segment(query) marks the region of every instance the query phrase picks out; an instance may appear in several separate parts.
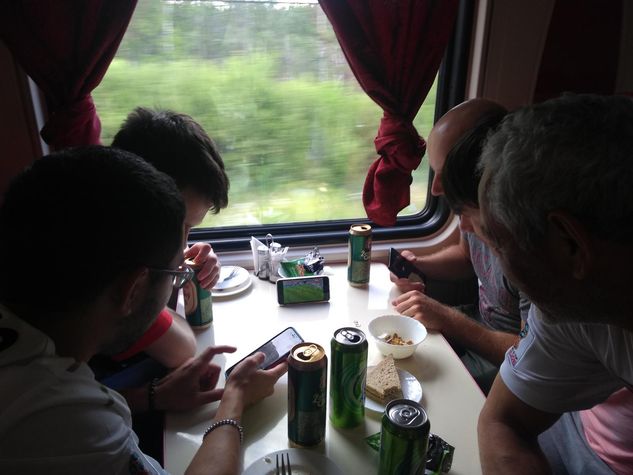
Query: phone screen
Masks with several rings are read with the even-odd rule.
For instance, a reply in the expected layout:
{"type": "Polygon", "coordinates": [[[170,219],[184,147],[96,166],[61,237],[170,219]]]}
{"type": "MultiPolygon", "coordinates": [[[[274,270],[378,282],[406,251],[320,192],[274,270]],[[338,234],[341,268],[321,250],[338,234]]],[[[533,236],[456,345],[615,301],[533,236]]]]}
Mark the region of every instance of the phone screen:
{"type": "MultiPolygon", "coordinates": [[[[265,354],[265,358],[260,368],[266,369],[286,358],[293,346],[304,341],[302,338],[293,327],[289,327],[265,343],[256,350],[248,355],[246,358],[257,352],[262,352],[265,354]]],[[[225,375],[228,379],[229,374],[239,363],[239,362],[226,370],[225,375]]]]}
{"type": "Polygon", "coordinates": [[[280,279],[277,281],[278,301],[281,305],[301,303],[318,302],[329,300],[329,278],[326,276],[309,276],[311,277],[299,278],[280,279]]]}

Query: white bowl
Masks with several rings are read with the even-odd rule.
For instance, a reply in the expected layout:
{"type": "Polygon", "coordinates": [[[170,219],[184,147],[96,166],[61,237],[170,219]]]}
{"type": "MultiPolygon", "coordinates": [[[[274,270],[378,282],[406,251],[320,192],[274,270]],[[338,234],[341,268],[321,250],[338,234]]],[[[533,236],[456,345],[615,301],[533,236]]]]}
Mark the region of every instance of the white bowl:
{"type": "Polygon", "coordinates": [[[427,331],[424,325],[410,317],[399,315],[382,315],[370,321],[368,328],[380,352],[386,356],[391,354],[394,359],[402,359],[411,356],[415,351],[417,347],[427,336],[427,331]],[[388,343],[379,337],[396,332],[400,337],[406,341],[411,340],[413,344],[405,345],[396,345],[388,343]]]}

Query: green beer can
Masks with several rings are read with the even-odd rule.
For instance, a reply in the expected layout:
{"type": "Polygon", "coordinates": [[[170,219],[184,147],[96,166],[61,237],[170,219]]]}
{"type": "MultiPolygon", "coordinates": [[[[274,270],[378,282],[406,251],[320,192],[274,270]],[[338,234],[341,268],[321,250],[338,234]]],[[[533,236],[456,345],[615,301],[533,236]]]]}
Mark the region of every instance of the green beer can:
{"type": "Polygon", "coordinates": [[[350,227],[349,236],[348,259],[348,282],[355,287],[366,287],[369,283],[371,259],[372,233],[371,225],[365,224],[357,224],[350,227]]]}
{"type": "Polygon", "coordinates": [[[193,261],[186,260],[185,263],[195,271],[194,277],[183,286],[183,297],[186,317],[187,321],[193,330],[205,329],[211,325],[213,319],[212,300],[211,292],[201,286],[197,276],[200,266],[193,263],[193,261]]]}
{"type": "Polygon", "coordinates": [[[324,350],[319,344],[304,342],[296,345],[290,351],[288,358],[288,437],[291,443],[299,447],[313,446],[322,442],[325,436],[326,418],[327,361],[324,350]]]}
{"type": "Polygon", "coordinates": [[[430,428],[430,423],[426,413],[420,404],[414,401],[405,399],[396,399],[387,404],[382,420],[380,453],[378,475],[425,475],[426,457],[430,428]]]}
{"type": "Polygon", "coordinates": [[[348,428],[357,426],[363,422],[365,413],[365,388],[367,367],[368,345],[365,334],[361,330],[351,327],[347,327],[336,330],[331,341],[331,358],[329,416],[334,427],[348,428]]]}

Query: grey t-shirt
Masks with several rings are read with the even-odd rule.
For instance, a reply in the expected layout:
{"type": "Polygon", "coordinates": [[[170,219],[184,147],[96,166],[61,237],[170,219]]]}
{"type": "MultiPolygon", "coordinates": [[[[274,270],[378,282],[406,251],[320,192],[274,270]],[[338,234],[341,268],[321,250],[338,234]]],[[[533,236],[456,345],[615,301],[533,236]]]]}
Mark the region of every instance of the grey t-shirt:
{"type": "Polygon", "coordinates": [[[508,350],[499,372],[507,387],[524,402],[542,411],[560,413],[589,408],[605,400],[615,391],[625,386],[633,389],[633,333],[618,327],[601,324],[573,323],[549,324],[543,321],[536,306],[532,306],[527,322],[518,344],[508,350]]]}
{"type": "Polygon", "coordinates": [[[521,328],[521,320],[526,320],[530,304],[529,300],[515,287],[503,275],[499,261],[492,251],[474,234],[465,232],[462,237],[468,243],[472,265],[479,282],[479,311],[482,323],[494,330],[518,334],[521,328]]]}

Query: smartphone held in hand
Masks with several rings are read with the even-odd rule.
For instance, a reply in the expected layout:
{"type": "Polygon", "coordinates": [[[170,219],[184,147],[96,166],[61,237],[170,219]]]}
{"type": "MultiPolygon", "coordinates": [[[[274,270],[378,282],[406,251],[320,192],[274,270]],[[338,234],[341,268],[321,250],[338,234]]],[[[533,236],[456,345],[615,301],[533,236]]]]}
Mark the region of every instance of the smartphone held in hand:
{"type": "Polygon", "coordinates": [[[426,283],[426,275],[420,270],[410,261],[401,255],[395,248],[391,248],[390,251],[388,269],[395,275],[400,278],[406,278],[414,282],[421,282],[426,283]]]}
{"type": "Polygon", "coordinates": [[[227,380],[232,370],[245,359],[256,353],[261,352],[265,354],[265,359],[259,368],[266,369],[273,367],[286,359],[293,346],[304,341],[303,339],[293,327],[288,327],[241,360],[229,368],[225,372],[225,377],[227,380]]]}

